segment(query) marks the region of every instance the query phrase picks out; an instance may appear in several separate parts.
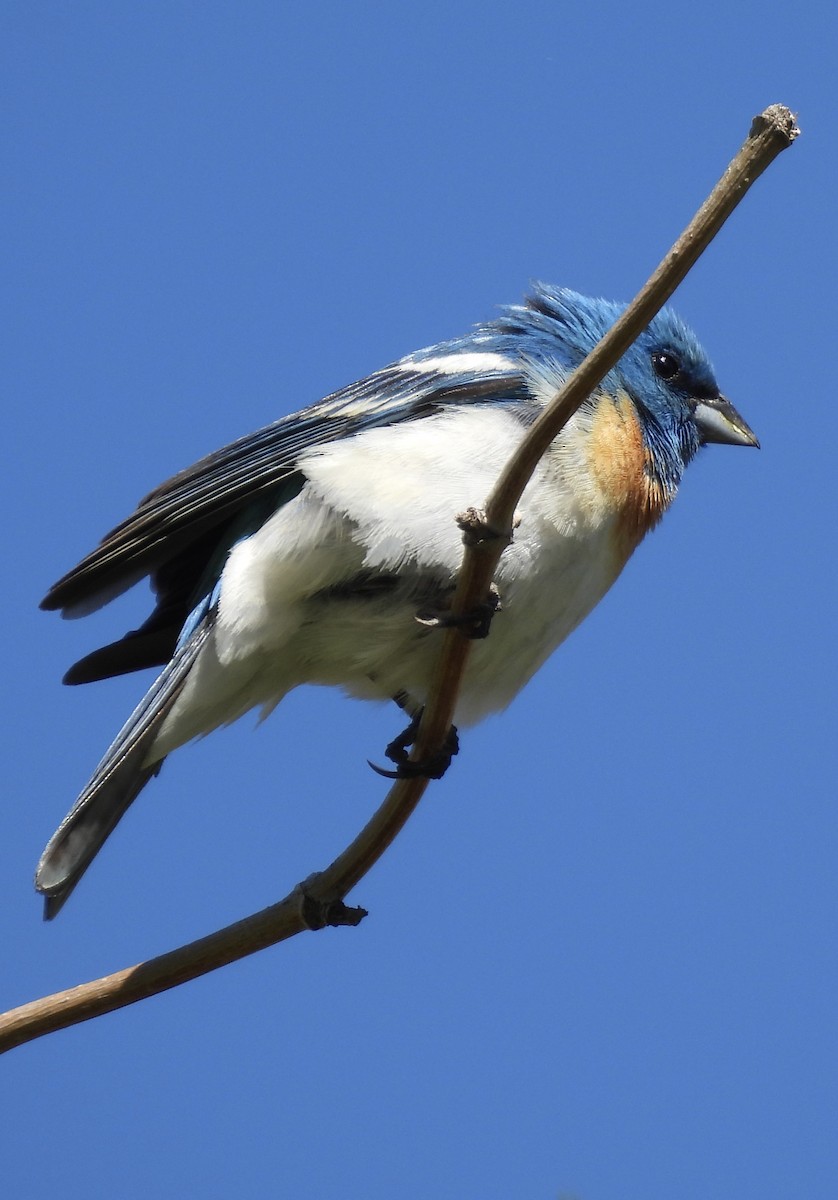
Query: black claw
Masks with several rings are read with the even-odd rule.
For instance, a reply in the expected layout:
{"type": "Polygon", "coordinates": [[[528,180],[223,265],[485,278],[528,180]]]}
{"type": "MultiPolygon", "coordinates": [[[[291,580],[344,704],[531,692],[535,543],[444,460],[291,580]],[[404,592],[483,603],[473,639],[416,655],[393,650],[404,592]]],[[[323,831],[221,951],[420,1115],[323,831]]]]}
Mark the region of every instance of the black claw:
{"type": "Polygon", "coordinates": [[[409,755],[409,748],[414,744],[422,714],[420,710],[412,719],[408,727],[387,745],[385,755],[396,764],[395,770],[381,767],[368,760],[369,765],[377,774],[390,779],[422,778],[441,779],[450,765],[452,758],[459,752],[459,741],[456,727],[452,726],[449,730],[444,744],[437,753],[422,760],[410,760],[409,755]]]}
{"type": "Polygon", "coordinates": [[[376,773],[385,778],[396,780],[422,777],[420,778],[441,779],[450,763],[450,756],[447,756],[445,766],[437,765],[435,760],[417,761],[406,760],[394,769],[382,768],[368,759],[368,764],[376,773]]]}
{"type": "Polygon", "coordinates": [[[377,774],[385,778],[394,779],[400,778],[398,772],[387,768],[382,767],[373,762],[372,760],[368,759],[367,762],[369,767],[377,774]]]}
{"type": "Polygon", "coordinates": [[[437,755],[423,760],[415,761],[408,759],[398,764],[395,769],[382,768],[368,759],[368,765],[378,774],[383,777],[394,780],[417,778],[441,779],[450,765],[453,755],[456,751],[450,753],[444,750],[437,755]]]}

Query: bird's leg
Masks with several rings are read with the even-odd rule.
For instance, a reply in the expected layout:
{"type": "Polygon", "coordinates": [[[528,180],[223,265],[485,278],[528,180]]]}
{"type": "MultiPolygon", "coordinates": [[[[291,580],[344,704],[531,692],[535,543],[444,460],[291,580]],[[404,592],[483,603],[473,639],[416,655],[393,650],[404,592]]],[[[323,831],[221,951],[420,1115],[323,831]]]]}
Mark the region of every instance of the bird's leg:
{"type": "Polygon", "coordinates": [[[380,767],[370,761],[372,769],[386,778],[397,779],[418,777],[436,779],[442,778],[459,749],[458,733],[454,726],[450,727],[443,745],[435,754],[421,760],[409,760],[409,749],[414,743],[418,732],[423,710],[420,706],[417,710],[415,705],[405,693],[399,693],[393,698],[399,707],[408,711],[414,710],[409,725],[386,746],[385,755],[397,765],[395,771],[380,767]]]}
{"type": "Polygon", "coordinates": [[[404,764],[408,759],[409,750],[415,740],[421,718],[422,709],[411,717],[408,726],[390,742],[385,749],[385,755],[390,761],[400,765],[404,764]]]}
{"type": "Polygon", "coordinates": [[[415,613],[415,620],[424,626],[436,628],[446,628],[457,627],[470,639],[479,640],[488,636],[494,615],[503,608],[497,587],[491,583],[487,599],[477,605],[467,613],[454,615],[440,607],[428,606],[415,613]]]}

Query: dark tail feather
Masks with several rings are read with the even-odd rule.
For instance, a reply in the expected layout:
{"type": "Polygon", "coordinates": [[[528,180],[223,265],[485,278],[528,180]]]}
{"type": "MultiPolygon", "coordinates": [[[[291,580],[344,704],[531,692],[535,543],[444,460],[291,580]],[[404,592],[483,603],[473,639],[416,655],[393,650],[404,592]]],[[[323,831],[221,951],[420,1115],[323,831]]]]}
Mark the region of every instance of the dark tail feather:
{"type": "Polygon", "coordinates": [[[131,632],[120,640],[92,652],[71,666],[63,677],[63,683],[70,685],[89,683],[153,667],[159,667],[167,664],[172,656],[180,629],[162,630],[147,634],[140,630],[131,632]]]}
{"type": "Polygon", "coordinates": [[[159,676],[109,748],[85,789],[46,847],[36,870],[35,887],[45,895],[44,919],[50,920],[57,914],[105,841],[144,786],[161,768],[163,759],[148,766],[144,763],[161,726],[181,691],[187,676],[212,628],[214,613],[207,613],[159,676]]]}

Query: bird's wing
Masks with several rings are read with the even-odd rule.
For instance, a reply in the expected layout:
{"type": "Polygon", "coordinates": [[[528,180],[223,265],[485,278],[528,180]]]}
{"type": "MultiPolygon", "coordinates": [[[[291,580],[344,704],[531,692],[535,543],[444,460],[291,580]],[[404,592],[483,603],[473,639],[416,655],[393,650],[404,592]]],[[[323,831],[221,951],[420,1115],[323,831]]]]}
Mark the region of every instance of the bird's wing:
{"type": "Polygon", "coordinates": [[[42,609],[74,609],[79,616],[102,605],[148,574],[167,570],[171,562],[193,554],[208,560],[222,532],[246,508],[262,500],[270,508],[299,492],[303,479],[295,479],[295,464],[301,452],[316,445],[350,436],[364,429],[422,418],[446,406],[502,400],[530,405],[532,399],[519,364],[498,355],[463,354],[459,369],[456,355],[401,361],[333,394],[313,406],[286,417],[211,454],[146,495],[132,515],[113,529],[92,552],[53,586],[42,602],[42,609]]]}

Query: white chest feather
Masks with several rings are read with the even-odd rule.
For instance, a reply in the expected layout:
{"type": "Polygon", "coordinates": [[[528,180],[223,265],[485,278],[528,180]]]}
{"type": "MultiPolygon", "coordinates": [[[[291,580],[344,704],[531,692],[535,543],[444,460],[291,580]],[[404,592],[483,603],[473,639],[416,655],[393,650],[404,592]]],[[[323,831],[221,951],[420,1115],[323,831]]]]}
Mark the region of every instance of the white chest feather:
{"type": "MultiPolygon", "coordinates": [[[[454,518],[468,506],[483,504],[523,430],[516,418],[503,410],[459,409],[426,420],[378,430],[310,452],[299,463],[309,481],[301,494],[232,554],[223,580],[219,643],[222,658],[239,659],[244,647],[280,658],[279,676],[342,685],[353,693],[386,697],[404,689],[423,699],[439,636],[414,622],[415,605],[404,595],[340,591],[348,579],[378,574],[434,577],[451,585],[462,560],[462,539],[454,518]]],[[[558,445],[545,459],[522,497],[514,541],[502,558],[497,577],[503,605],[488,640],[474,647],[459,719],[472,720],[506,704],[544,660],[602,597],[623,564],[614,561],[614,510],[592,476],[586,460],[590,417],[579,415],[558,445]]]]}

